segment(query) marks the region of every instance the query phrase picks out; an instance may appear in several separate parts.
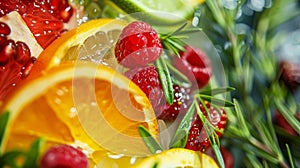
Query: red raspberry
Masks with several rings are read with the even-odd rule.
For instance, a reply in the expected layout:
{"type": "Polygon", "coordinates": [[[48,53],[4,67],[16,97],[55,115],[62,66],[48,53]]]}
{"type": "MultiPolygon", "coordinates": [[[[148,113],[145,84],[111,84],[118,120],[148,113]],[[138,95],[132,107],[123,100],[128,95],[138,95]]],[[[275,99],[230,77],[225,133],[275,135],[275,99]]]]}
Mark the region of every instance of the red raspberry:
{"type": "MultiPolygon", "coordinates": [[[[188,139],[185,148],[197,151],[205,151],[206,148],[210,146],[210,144],[207,133],[199,116],[196,114],[193,119],[192,126],[189,132],[188,139]]],[[[209,118],[203,106],[201,104],[200,107],[201,110],[204,115],[214,127],[220,130],[224,130],[225,126],[226,126],[227,118],[226,113],[224,109],[221,109],[219,113],[215,108],[211,107],[209,103],[207,102],[206,101],[206,105],[209,111],[210,119],[209,118]]],[[[222,133],[216,131],[217,137],[221,137],[222,133]]]]}
{"type": "MultiPolygon", "coordinates": [[[[276,112],[274,116],[273,115],[273,120],[274,124],[280,127],[281,128],[287,133],[292,136],[299,136],[299,135],[296,131],[288,122],[280,112],[276,112]]],[[[295,115],[296,119],[300,121],[300,115],[296,113],[295,115]]]]}
{"type": "Polygon", "coordinates": [[[56,168],[60,167],[69,168],[88,168],[88,159],[87,157],[82,151],[71,146],[65,145],[59,145],[61,146],[56,146],[49,149],[48,149],[42,157],[41,161],[40,168],[56,168]]]}
{"type": "Polygon", "coordinates": [[[157,33],[151,26],[144,22],[138,22],[136,21],[131,23],[123,29],[120,35],[119,39],[116,44],[115,50],[115,54],[117,59],[120,64],[126,67],[132,68],[145,66],[150,63],[154,61],[161,55],[162,51],[162,45],[157,33]]]}
{"type": "Polygon", "coordinates": [[[164,95],[161,85],[158,73],[155,66],[149,66],[149,67],[139,68],[133,69],[126,72],[125,75],[129,78],[136,84],[140,87],[149,99],[154,109],[154,111],[159,104],[160,104],[162,99],[163,99],[164,95]]]}
{"type": "Polygon", "coordinates": [[[280,78],[284,83],[287,87],[289,89],[292,91],[296,91],[299,88],[300,84],[300,64],[299,62],[283,61],[279,63],[279,68],[281,72],[281,74],[280,78]]]}
{"type": "Polygon", "coordinates": [[[201,50],[201,49],[189,46],[186,46],[184,52],[180,52],[180,60],[179,58],[175,58],[174,66],[187,76],[191,81],[193,83],[197,83],[199,88],[201,88],[205,86],[208,82],[209,81],[212,74],[212,70],[211,65],[209,58],[204,51],[201,50]]]}
{"type": "Polygon", "coordinates": [[[159,112],[161,111],[156,112],[158,116],[159,119],[174,121],[177,117],[180,114],[184,115],[189,107],[190,104],[192,100],[191,94],[191,90],[188,88],[181,87],[177,85],[173,85],[174,95],[174,100],[172,104],[171,105],[166,102],[162,108],[161,113],[159,112]],[[159,113],[161,114],[158,114],[159,113]]]}

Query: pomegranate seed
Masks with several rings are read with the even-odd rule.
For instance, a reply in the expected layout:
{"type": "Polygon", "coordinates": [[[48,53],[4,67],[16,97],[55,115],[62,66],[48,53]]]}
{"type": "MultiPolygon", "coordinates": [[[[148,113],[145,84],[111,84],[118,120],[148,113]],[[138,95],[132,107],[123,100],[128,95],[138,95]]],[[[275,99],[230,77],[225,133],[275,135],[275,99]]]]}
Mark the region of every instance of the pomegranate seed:
{"type": "Polygon", "coordinates": [[[62,11],[61,9],[59,16],[60,14],[60,19],[64,21],[64,22],[68,22],[73,14],[73,8],[72,7],[68,5],[69,6],[66,6],[62,11]]]}
{"type": "Polygon", "coordinates": [[[10,34],[11,32],[11,31],[8,25],[2,22],[0,22],[0,35],[2,35],[6,36],[10,34]]]}
{"type": "Polygon", "coordinates": [[[26,78],[29,74],[36,60],[36,59],[35,57],[31,57],[29,61],[28,59],[28,61],[21,69],[20,73],[21,79],[22,79],[26,78]]]}
{"type": "Polygon", "coordinates": [[[7,41],[7,37],[5,36],[0,35],[0,49],[3,43],[4,44],[5,41],[7,41]]]}
{"type": "Polygon", "coordinates": [[[28,46],[23,42],[18,41],[17,43],[16,41],[16,55],[15,59],[17,63],[18,62],[21,65],[25,65],[23,64],[27,63],[31,56],[30,50],[28,46]]]}
{"type": "Polygon", "coordinates": [[[1,66],[5,66],[12,57],[13,59],[16,53],[16,49],[15,51],[16,48],[15,43],[13,40],[8,40],[6,41],[5,41],[0,50],[0,64],[1,66]]]}
{"type": "Polygon", "coordinates": [[[63,1],[59,0],[51,0],[50,2],[51,6],[50,6],[53,11],[54,11],[58,10],[61,5],[61,2],[63,1]]]}

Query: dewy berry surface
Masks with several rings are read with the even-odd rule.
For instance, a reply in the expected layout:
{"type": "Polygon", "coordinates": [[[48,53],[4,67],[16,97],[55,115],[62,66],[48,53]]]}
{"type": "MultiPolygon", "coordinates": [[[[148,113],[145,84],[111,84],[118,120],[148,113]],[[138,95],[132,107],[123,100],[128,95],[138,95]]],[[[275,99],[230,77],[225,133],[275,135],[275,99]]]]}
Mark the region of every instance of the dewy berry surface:
{"type": "Polygon", "coordinates": [[[154,109],[156,110],[156,109],[159,105],[163,99],[164,95],[159,77],[156,67],[152,66],[148,66],[150,67],[139,68],[133,69],[126,72],[125,75],[129,78],[136,84],[140,87],[142,91],[146,94],[150,101],[154,109]]]}
{"type": "Polygon", "coordinates": [[[41,159],[40,166],[40,168],[88,168],[88,159],[86,155],[80,150],[71,146],[65,145],[61,145],[59,146],[55,146],[47,150],[43,155],[41,159]]]}
{"type": "Polygon", "coordinates": [[[191,94],[191,90],[189,88],[185,88],[178,85],[173,85],[174,95],[174,100],[172,104],[168,104],[165,100],[165,104],[163,105],[162,106],[160,110],[162,110],[161,112],[159,111],[155,113],[159,113],[158,116],[159,119],[173,121],[178,117],[179,113],[181,117],[185,114],[188,109],[189,108],[192,101],[193,97],[191,94]]]}
{"type": "MultiPolygon", "coordinates": [[[[210,145],[210,142],[207,134],[215,132],[219,138],[221,137],[222,133],[218,131],[210,129],[210,130],[212,130],[207,133],[202,124],[206,124],[201,121],[200,116],[196,114],[193,119],[192,126],[189,132],[188,139],[185,148],[197,151],[205,151],[207,147],[211,146],[210,145]]],[[[227,122],[227,118],[226,113],[224,109],[220,109],[220,111],[218,111],[207,102],[206,104],[210,117],[208,115],[205,110],[203,106],[201,104],[200,107],[201,111],[203,114],[214,128],[219,130],[222,131],[224,130],[227,122]]]]}
{"type": "Polygon", "coordinates": [[[126,26],[121,33],[120,37],[116,45],[115,50],[115,54],[117,59],[119,63],[126,67],[134,68],[135,67],[142,67],[154,61],[161,55],[162,51],[162,45],[157,33],[148,23],[135,21],[126,26]]]}

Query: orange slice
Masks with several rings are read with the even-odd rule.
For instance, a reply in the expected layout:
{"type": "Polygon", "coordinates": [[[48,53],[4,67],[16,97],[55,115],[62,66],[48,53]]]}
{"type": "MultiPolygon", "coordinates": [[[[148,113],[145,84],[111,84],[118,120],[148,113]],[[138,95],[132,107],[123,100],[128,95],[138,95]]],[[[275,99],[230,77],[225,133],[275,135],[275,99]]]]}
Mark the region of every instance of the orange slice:
{"type": "Polygon", "coordinates": [[[113,67],[117,66],[117,62],[114,56],[114,47],[115,43],[119,37],[122,29],[126,26],[127,22],[119,20],[102,18],[100,19],[94,20],[84,23],[78,27],[69,31],[64,34],[50,45],[40,54],[39,58],[36,63],[32,70],[32,76],[34,76],[42,70],[48,69],[54,66],[58,65],[62,62],[69,61],[76,61],[80,60],[93,62],[97,64],[103,64],[107,66],[113,67]]]}
{"type": "Polygon", "coordinates": [[[116,159],[111,159],[117,157],[124,160],[121,165],[130,164],[129,162],[132,156],[142,157],[150,154],[138,132],[138,126],[141,125],[145,126],[153,136],[157,137],[158,131],[156,118],[148,99],[142,91],[133,83],[127,78],[108,67],[91,63],[81,63],[74,63],[62,64],[46,71],[40,76],[32,80],[28,80],[10,96],[0,109],[1,112],[10,111],[11,115],[1,151],[18,148],[22,149],[27,148],[32,141],[38,137],[45,137],[48,147],[57,144],[69,144],[78,146],[84,150],[95,164],[107,164],[108,160],[111,164],[115,164],[116,159]],[[123,159],[125,155],[127,159],[123,159]]]}

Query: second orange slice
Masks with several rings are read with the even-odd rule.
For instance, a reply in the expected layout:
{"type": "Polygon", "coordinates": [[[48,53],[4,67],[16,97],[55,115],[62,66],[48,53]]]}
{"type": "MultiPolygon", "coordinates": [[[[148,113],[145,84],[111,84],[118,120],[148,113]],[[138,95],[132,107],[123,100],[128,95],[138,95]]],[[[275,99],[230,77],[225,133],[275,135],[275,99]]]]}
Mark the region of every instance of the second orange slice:
{"type": "Polygon", "coordinates": [[[2,147],[5,147],[1,150],[8,150],[18,148],[23,149],[28,147],[32,141],[38,137],[44,137],[49,147],[55,144],[68,144],[77,146],[83,149],[95,163],[99,163],[105,157],[109,155],[132,156],[145,156],[150,154],[138,132],[138,126],[142,125],[148,129],[153,136],[158,136],[158,131],[156,118],[148,99],[142,91],[137,86],[124,76],[105,66],[91,63],[74,63],[62,64],[45,71],[43,75],[31,80],[27,81],[9,97],[0,109],[1,112],[8,111],[11,115],[8,127],[2,147]]]}

